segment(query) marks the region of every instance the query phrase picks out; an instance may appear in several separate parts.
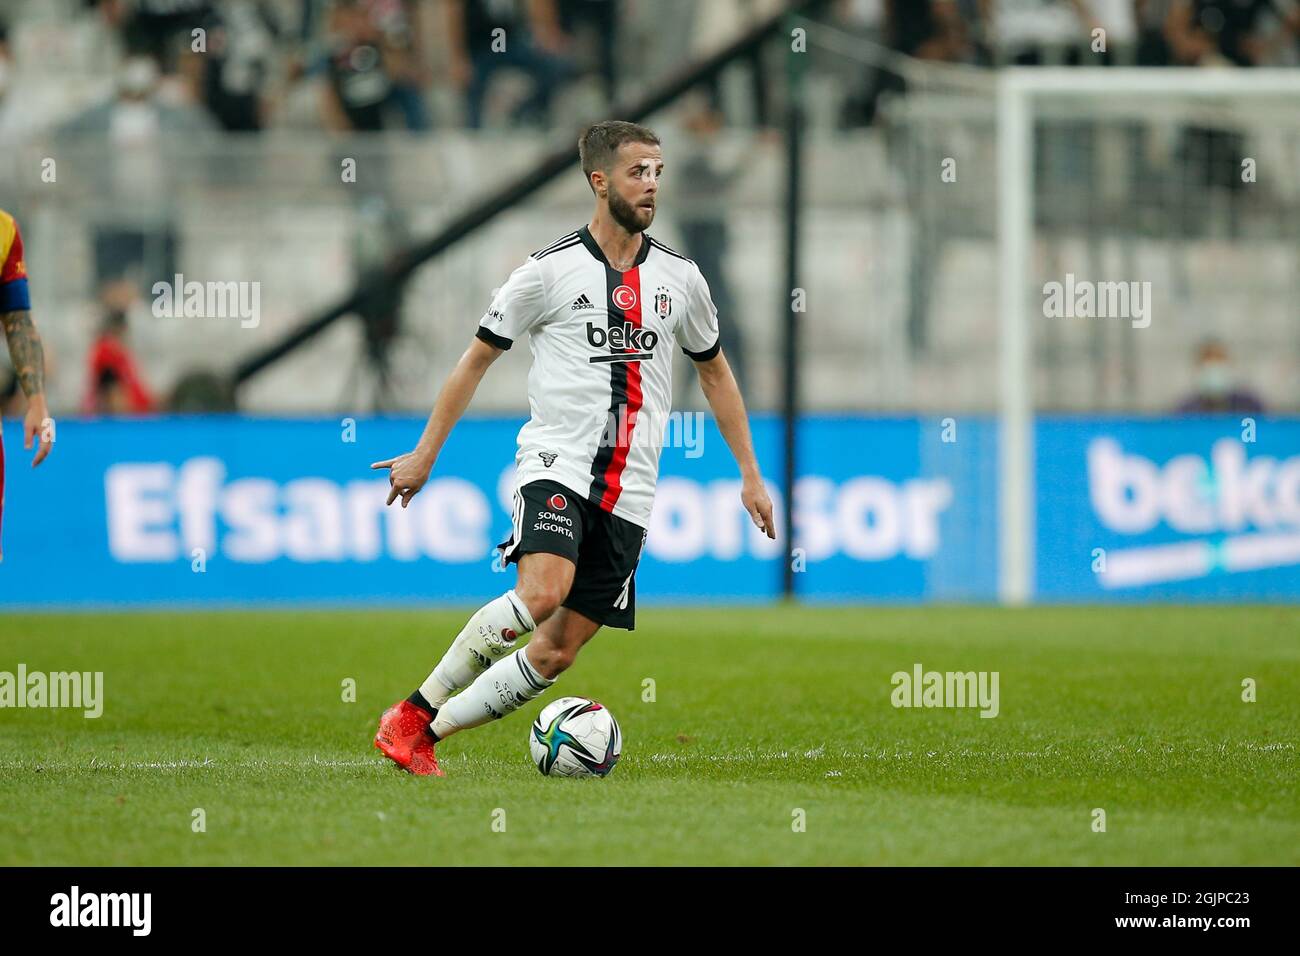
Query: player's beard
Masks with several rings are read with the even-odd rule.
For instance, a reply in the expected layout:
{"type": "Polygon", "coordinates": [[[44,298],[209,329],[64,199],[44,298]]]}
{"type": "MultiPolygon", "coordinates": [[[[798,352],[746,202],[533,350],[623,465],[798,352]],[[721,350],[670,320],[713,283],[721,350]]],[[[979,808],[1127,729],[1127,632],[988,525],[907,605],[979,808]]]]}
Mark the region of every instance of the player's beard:
{"type": "Polygon", "coordinates": [[[633,236],[646,230],[653,220],[655,211],[653,206],[644,210],[624,199],[619,193],[611,189],[608,195],[608,207],[613,220],[633,236]]]}

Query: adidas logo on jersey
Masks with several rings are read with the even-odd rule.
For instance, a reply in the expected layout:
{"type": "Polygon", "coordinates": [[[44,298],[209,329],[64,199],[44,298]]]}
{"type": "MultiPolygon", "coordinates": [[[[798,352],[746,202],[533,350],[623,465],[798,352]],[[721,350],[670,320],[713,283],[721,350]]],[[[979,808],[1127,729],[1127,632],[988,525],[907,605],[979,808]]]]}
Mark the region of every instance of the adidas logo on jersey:
{"type": "Polygon", "coordinates": [[[586,325],[587,340],[592,347],[602,349],[608,346],[613,351],[593,356],[588,360],[592,363],[613,363],[654,359],[654,349],[658,340],[658,333],[651,329],[637,326],[627,320],[621,325],[612,325],[608,328],[602,328],[590,322],[586,325]]]}
{"type": "Polygon", "coordinates": [[[571,307],[571,311],[575,311],[595,308],[595,306],[585,294],[581,294],[573,303],[571,307]]]}

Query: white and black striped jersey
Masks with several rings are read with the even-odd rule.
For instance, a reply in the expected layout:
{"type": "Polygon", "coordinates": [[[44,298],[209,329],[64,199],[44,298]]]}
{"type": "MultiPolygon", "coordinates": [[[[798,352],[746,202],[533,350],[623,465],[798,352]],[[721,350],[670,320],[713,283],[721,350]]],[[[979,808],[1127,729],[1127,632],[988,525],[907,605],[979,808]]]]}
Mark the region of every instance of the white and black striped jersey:
{"type": "Polygon", "coordinates": [[[531,417],[518,434],[517,485],[545,477],[559,482],[604,510],[644,527],[648,526],[658,471],[659,455],[672,398],[672,342],[697,361],[711,359],[719,350],[718,316],[706,283],[695,263],[645,234],[634,265],[627,271],[614,270],[585,225],[528,256],[496,294],[477,331],[478,338],[505,350],[527,332],[533,359],[527,383],[531,417]]]}

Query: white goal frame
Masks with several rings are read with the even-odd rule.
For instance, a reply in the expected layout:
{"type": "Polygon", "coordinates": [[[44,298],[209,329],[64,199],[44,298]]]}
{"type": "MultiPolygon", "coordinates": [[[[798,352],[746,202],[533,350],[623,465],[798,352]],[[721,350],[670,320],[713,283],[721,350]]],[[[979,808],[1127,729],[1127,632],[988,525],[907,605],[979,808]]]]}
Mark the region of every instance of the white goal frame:
{"type": "Polygon", "coordinates": [[[1118,68],[1020,68],[1000,70],[997,85],[997,205],[999,333],[999,597],[1002,604],[1023,605],[1032,600],[1035,592],[1035,492],[1033,422],[1033,357],[1027,282],[1034,230],[1033,113],[1036,98],[1055,94],[1108,95],[1175,95],[1183,97],[1245,96],[1293,96],[1300,111],[1300,69],[1118,68]]]}

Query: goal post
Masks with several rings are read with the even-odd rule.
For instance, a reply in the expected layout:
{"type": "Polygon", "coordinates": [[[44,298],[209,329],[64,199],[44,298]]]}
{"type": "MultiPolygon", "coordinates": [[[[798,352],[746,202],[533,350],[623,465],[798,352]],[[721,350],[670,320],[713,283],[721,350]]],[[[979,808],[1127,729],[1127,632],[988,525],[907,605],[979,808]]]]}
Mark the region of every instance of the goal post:
{"type": "MultiPolygon", "coordinates": [[[[1009,68],[998,74],[996,111],[999,380],[999,598],[1003,604],[1024,605],[1035,597],[1035,533],[1036,507],[1034,429],[1034,336],[1030,301],[1031,265],[1035,247],[1035,119],[1051,99],[1085,98],[1084,120],[1123,111],[1125,102],[1166,98],[1201,103],[1276,103],[1295,114],[1300,112],[1300,69],[1099,68],[1048,68],[1009,68]]],[[[1157,108],[1145,102],[1142,109],[1157,108]]]]}

